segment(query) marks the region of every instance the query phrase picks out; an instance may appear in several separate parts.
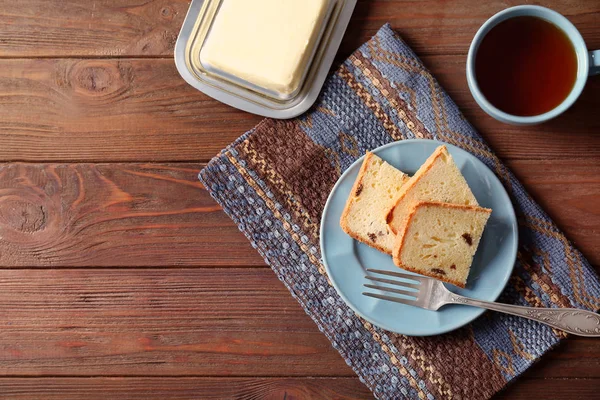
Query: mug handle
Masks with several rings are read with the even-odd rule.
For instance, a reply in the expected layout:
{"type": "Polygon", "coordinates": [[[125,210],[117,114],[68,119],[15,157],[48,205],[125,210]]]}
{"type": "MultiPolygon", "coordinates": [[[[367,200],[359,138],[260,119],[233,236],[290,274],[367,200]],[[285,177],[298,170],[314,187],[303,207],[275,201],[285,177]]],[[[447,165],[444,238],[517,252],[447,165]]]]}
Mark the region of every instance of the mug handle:
{"type": "Polygon", "coordinates": [[[600,50],[589,51],[589,75],[596,75],[600,74],[600,50]]]}

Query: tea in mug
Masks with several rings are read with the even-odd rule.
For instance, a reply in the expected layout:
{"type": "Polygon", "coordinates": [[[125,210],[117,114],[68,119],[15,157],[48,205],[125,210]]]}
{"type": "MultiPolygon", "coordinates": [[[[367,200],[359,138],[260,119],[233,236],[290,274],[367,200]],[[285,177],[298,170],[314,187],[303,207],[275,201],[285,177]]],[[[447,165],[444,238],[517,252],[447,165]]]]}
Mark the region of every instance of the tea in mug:
{"type": "Polygon", "coordinates": [[[475,57],[475,69],[477,84],[487,100],[497,108],[509,114],[520,116],[533,116],[545,113],[555,108],[564,101],[571,91],[576,81],[578,62],[573,44],[564,32],[554,24],[540,18],[529,16],[521,16],[508,19],[493,27],[482,40],[475,57]]]}

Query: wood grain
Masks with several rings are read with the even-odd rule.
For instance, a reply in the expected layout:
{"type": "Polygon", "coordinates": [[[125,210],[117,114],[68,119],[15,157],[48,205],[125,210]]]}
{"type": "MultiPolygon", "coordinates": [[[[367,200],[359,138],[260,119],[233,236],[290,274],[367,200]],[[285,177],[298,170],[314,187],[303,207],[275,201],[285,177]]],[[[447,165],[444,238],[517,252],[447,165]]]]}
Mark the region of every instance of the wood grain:
{"type": "Polygon", "coordinates": [[[152,0],[148,1],[130,0],[71,0],[67,2],[60,0],[43,1],[31,0],[20,0],[17,8],[14,2],[7,0],[0,0],[0,7],[3,17],[0,29],[1,57],[21,57],[25,56],[38,57],[75,56],[83,57],[130,56],[172,56],[178,33],[188,8],[189,0],[152,0]]]}
{"type": "MultiPolygon", "coordinates": [[[[14,164],[0,164],[0,242],[0,268],[71,266],[77,267],[190,266],[204,267],[225,266],[261,267],[265,265],[263,260],[198,182],[197,174],[204,164],[187,163],[169,164],[14,164]]],[[[568,160],[540,161],[514,160],[509,163],[526,187],[594,265],[600,266],[600,255],[596,250],[600,245],[600,203],[594,200],[600,195],[600,164],[594,161],[572,161],[568,160]]]]}
{"type": "MultiPolygon", "coordinates": [[[[23,400],[76,400],[84,397],[89,400],[103,400],[109,398],[125,398],[130,400],[177,399],[201,398],[206,399],[222,399],[226,398],[245,399],[343,399],[373,399],[367,388],[355,378],[256,378],[175,378],[165,377],[143,378],[121,378],[93,377],[89,378],[0,378],[0,399],[23,400]]],[[[521,378],[517,383],[495,396],[493,400],[508,399],[570,399],[579,398],[594,399],[600,387],[600,379],[570,379],[562,380],[521,378]]]]}
{"type": "MultiPolygon", "coordinates": [[[[369,390],[356,378],[333,378],[327,377],[285,378],[180,378],[159,377],[155,378],[54,378],[0,379],[0,399],[21,400],[74,400],[84,398],[91,400],[120,399],[136,400],[221,399],[313,399],[317,400],[332,399],[344,400],[373,398],[369,390]]],[[[578,393],[586,393],[581,389],[578,393]]]]}
{"type": "MultiPolygon", "coordinates": [[[[114,162],[147,161],[158,162],[181,161],[207,161],[247,130],[252,128],[261,118],[234,109],[209,98],[185,83],[179,76],[172,60],[137,59],[123,60],[105,59],[83,60],[70,59],[52,60],[0,60],[0,134],[2,138],[0,161],[29,161],[42,162],[55,161],[114,162]]],[[[528,159],[589,158],[600,157],[600,120],[590,117],[600,106],[600,79],[591,79],[581,98],[572,109],[551,123],[533,127],[517,127],[503,124],[486,115],[475,103],[466,85],[464,56],[436,56],[422,57],[425,63],[461,108],[467,117],[490,143],[500,157],[506,159],[528,159]]]]}
{"type": "MultiPolygon", "coordinates": [[[[383,23],[389,22],[402,36],[417,54],[422,55],[459,54],[466,55],[470,44],[479,27],[495,13],[509,7],[531,2],[508,0],[493,2],[462,0],[449,2],[434,0],[415,1],[407,0],[381,0],[377,1],[359,0],[341,49],[341,56],[349,55],[354,49],[374,35],[383,23]]],[[[600,3],[592,1],[545,0],[543,6],[551,8],[565,15],[581,32],[589,48],[600,48],[600,34],[598,30],[600,3]]]]}
{"type": "MultiPolygon", "coordinates": [[[[0,376],[191,376],[354,376],[353,372],[269,269],[217,269],[184,269],[8,270],[0,270],[0,376]]],[[[600,341],[579,338],[567,341],[557,350],[547,354],[541,364],[527,373],[529,377],[566,378],[578,377],[600,378],[600,341]]]]}
{"type": "Polygon", "coordinates": [[[197,179],[201,164],[146,165],[142,164],[105,164],[37,165],[16,163],[0,165],[0,267],[33,266],[46,267],[57,266],[175,266],[182,265],[205,266],[264,266],[264,262],[234,224],[208,194],[197,179]]]}
{"type": "Polygon", "coordinates": [[[352,371],[270,270],[228,269],[194,269],[148,270],[40,270],[0,271],[0,375],[60,375],[83,376],[97,375],[122,376],[158,375],[239,376],[354,376],[352,371]]]}
{"type": "Polygon", "coordinates": [[[0,134],[4,140],[0,150],[0,160],[15,161],[19,160],[121,161],[209,160],[224,147],[258,122],[261,118],[231,108],[207,97],[187,84],[179,77],[172,60],[139,59],[135,60],[0,60],[0,134]]]}
{"type": "MultiPolygon", "coordinates": [[[[21,0],[18,7],[8,0],[0,0],[0,9],[7,10],[0,29],[1,57],[122,57],[153,56],[171,57],[176,39],[188,8],[189,0],[108,0],[100,1],[72,0],[67,3],[61,0],[21,0]]],[[[370,38],[384,23],[389,22],[398,30],[418,54],[466,54],[470,43],[479,26],[492,15],[504,8],[523,3],[513,0],[498,2],[479,2],[464,0],[448,2],[433,0],[416,1],[406,0],[359,0],[340,51],[340,57],[345,57],[359,45],[370,38]]],[[[576,25],[590,48],[600,48],[600,34],[598,30],[600,3],[593,1],[545,0],[544,5],[564,14],[576,25]]]]}

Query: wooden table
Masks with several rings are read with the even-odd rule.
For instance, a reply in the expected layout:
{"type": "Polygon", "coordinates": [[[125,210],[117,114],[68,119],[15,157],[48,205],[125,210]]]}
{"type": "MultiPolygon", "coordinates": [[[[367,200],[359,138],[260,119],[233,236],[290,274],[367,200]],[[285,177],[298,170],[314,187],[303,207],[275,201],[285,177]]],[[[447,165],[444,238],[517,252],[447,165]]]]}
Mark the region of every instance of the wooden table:
{"type": "MultiPolygon", "coordinates": [[[[369,392],[196,179],[197,172],[217,152],[261,119],[225,106],[192,89],[179,76],[173,63],[173,47],[188,6],[188,0],[21,0],[0,2],[0,398],[87,399],[126,398],[146,399],[243,397],[304,398],[369,398],[369,392]]],[[[404,1],[360,1],[338,56],[341,60],[388,21],[399,31],[505,162],[594,265],[600,267],[600,78],[591,79],[577,105],[549,124],[527,128],[504,125],[483,114],[469,94],[465,76],[466,52],[476,29],[495,12],[520,1],[404,1]]],[[[600,340],[572,338],[546,357],[497,398],[594,398],[600,389],[600,340]]],[[[600,48],[600,1],[547,0],[543,3],[566,15],[578,27],[590,48],[600,48]]]]}

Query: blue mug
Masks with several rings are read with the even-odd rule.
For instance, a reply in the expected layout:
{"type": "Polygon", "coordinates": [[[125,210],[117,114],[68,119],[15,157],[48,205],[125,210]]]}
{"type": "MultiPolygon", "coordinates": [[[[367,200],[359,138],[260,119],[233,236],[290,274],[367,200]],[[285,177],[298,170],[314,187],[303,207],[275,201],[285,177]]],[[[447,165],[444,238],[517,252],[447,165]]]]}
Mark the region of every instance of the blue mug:
{"type": "Polygon", "coordinates": [[[600,74],[600,50],[588,51],[585,43],[580,33],[568,19],[555,11],[541,6],[523,5],[506,9],[494,15],[483,24],[476,34],[470,46],[467,59],[467,80],[469,88],[478,105],[488,114],[499,121],[515,125],[530,125],[542,123],[559,115],[569,108],[579,97],[585,85],[589,75],[600,74]],[[571,91],[564,101],[550,111],[534,116],[518,116],[509,114],[492,105],[485,97],[478,86],[475,71],[475,58],[480,44],[487,33],[499,23],[508,19],[521,16],[531,16],[540,18],[552,23],[563,31],[571,42],[575,50],[578,64],[576,80],[571,91]]]}

